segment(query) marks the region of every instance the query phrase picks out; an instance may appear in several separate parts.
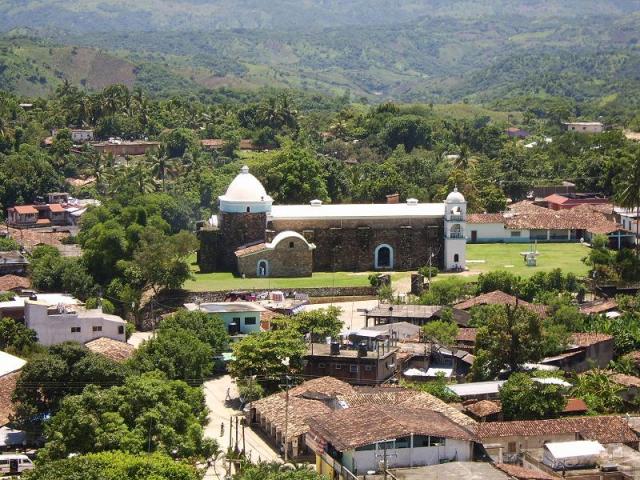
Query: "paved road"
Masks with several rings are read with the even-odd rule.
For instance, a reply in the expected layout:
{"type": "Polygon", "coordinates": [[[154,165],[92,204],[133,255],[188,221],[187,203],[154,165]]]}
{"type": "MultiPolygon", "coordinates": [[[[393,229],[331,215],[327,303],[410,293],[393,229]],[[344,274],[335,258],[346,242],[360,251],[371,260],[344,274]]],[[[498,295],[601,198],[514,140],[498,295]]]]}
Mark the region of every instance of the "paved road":
{"type": "MultiPolygon", "coordinates": [[[[203,385],[207,407],[210,411],[209,416],[209,423],[205,429],[205,437],[216,439],[222,451],[226,451],[229,446],[235,446],[235,431],[230,442],[229,429],[230,418],[242,414],[238,409],[239,405],[238,394],[235,383],[229,375],[224,376],[207,382],[203,385]],[[222,422],[224,422],[224,436],[220,435],[222,422]],[[229,391],[229,400],[226,398],[229,391]]],[[[253,461],[281,461],[278,453],[252,430],[245,427],[245,446],[247,455],[253,461]]],[[[210,480],[219,478],[223,479],[227,467],[223,460],[219,460],[216,465],[208,470],[204,478],[210,480]]],[[[239,429],[239,448],[242,448],[242,430],[239,429]]]]}

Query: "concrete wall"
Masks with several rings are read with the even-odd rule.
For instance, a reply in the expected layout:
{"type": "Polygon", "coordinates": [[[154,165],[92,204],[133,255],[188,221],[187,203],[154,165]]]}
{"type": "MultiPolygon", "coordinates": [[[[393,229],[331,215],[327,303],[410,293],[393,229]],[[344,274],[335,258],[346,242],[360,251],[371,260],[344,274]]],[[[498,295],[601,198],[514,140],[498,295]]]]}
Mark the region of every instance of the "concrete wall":
{"type": "Polygon", "coordinates": [[[232,322],[239,323],[240,329],[240,333],[246,334],[260,331],[261,315],[261,311],[251,311],[247,312],[219,313],[214,314],[221,317],[224,322],[227,329],[232,322]],[[247,318],[251,323],[251,319],[255,319],[255,323],[247,324],[247,318]]]}
{"type": "Polygon", "coordinates": [[[107,315],[98,310],[85,311],[79,316],[76,312],[62,313],[52,313],[50,308],[44,303],[25,301],[25,325],[36,331],[39,343],[46,345],[51,345],[68,341],[73,341],[84,343],[100,337],[105,337],[124,342],[126,341],[126,322],[116,315],[107,315]],[[80,332],[72,332],[71,328],[80,328],[80,332]]]}
{"type": "MultiPolygon", "coordinates": [[[[454,458],[458,461],[470,461],[472,458],[472,442],[450,439],[446,439],[443,447],[429,447],[411,448],[391,449],[387,450],[388,455],[388,459],[387,463],[389,468],[396,468],[435,465],[439,464],[441,460],[454,458]]],[[[379,467],[380,457],[376,457],[376,453],[381,454],[381,451],[377,452],[375,450],[357,451],[352,451],[343,453],[343,464],[355,474],[364,474],[370,470],[378,471],[379,467]]]]}

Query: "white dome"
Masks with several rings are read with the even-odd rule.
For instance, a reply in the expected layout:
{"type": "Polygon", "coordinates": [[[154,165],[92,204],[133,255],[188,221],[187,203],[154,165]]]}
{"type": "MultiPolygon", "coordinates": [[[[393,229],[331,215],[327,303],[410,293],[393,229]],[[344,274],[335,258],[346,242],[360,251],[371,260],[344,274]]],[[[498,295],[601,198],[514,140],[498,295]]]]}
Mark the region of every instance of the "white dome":
{"type": "Polygon", "coordinates": [[[446,199],[446,203],[465,203],[465,199],[463,195],[458,190],[456,186],[453,191],[448,195],[446,199]]]}
{"type": "Polygon", "coordinates": [[[225,194],[219,198],[222,202],[245,203],[267,202],[271,204],[272,200],[261,183],[256,177],[249,173],[249,167],[243,166],[240,174],[238,174],[228,187],[225,194]]]}

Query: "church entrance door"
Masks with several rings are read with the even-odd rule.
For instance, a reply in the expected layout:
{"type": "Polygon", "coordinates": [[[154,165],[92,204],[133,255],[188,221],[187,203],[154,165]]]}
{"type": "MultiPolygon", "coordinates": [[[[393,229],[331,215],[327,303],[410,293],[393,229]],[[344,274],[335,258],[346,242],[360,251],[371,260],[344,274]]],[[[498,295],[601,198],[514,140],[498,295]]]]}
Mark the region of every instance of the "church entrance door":
{"type": "Polygon", "coordinates": [[[261,260],[258,262],[257,269],[257,276],[260,277],[267,277],[268,275],[268,262],[265,260],[261,260]]]}

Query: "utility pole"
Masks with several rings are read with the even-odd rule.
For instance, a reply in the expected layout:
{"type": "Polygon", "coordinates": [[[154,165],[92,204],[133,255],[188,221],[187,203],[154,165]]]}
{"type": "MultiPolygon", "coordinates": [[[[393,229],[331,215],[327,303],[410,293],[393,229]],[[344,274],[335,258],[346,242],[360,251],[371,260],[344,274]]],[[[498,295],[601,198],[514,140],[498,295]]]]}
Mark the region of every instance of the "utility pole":
{"type": "Polygon", "coordinates": [[[288,461],[288,443],[287,439],[288,435],[288,421],[289,399],[289,376],[285,374],[286,380],[285,405],[285,422],[284,437],[283,442],[284,440],[284,460],[286,464],[288,461]]]}
{"type": "Polygon", "coordinates": [[[234,452],[237,453],[239,452],[238,444],[239,428],[238,429],[239,423],[239,418],[237,415],[235,418],[235,443],[234,452]]]}

